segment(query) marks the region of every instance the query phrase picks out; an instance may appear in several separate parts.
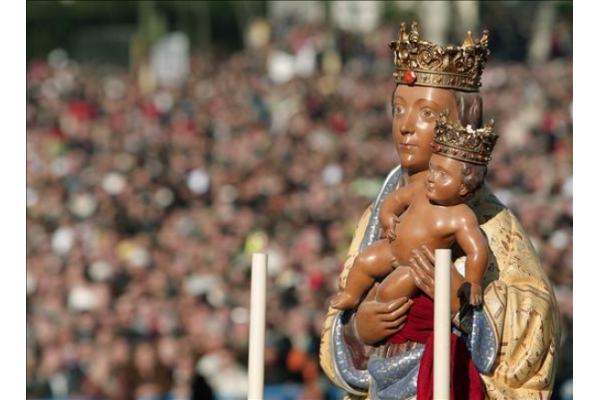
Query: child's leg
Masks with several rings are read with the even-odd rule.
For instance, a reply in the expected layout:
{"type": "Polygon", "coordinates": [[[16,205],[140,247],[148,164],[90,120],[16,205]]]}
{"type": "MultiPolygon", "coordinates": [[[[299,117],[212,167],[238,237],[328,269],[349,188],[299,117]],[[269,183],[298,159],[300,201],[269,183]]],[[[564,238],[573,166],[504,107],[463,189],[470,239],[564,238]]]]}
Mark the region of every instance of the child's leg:
{"type": "Polygon", "coordinates": [[[340,309],[348,309],[356,306],[359,302],[363,294],[374,284],[376,279],[384,277],[389,274],[392,270],[393,257],[391,253],[389,242],[386,240],[380,240],[371,245],[357,256],[348,274],[344,291],[336,296],[331,303],[332,307],[340,309]]]}
{"type": "Polygon", "coordinates": [[[413,297],[418,291],[413,279],[410,274],[410,268],[405,266],[399,266],[391,273],[379,284],[375,298],[377,301],[385,303],[403,297],[413,297]]]}

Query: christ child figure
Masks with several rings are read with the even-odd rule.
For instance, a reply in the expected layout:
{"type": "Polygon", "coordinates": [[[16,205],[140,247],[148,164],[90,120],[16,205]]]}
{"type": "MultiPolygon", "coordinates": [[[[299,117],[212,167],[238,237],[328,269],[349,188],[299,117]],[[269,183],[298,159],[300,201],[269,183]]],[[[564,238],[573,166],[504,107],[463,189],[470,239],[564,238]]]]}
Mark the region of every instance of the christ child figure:
{"type": "Polygon", "coordinates": [[[465,271],[465,282],[457,294],[465,297],[472,306],[480,306],[483,300],[482,280],[488,261],[488,245],[475,214],[465,203],[473,192],[483,184],[491,154],[497,138],[493,130],[494,120],[489,121],[484,128],[475,130],[448,119],[449,112],[445,109],[436,123],[435,138],[431,145],[433,151],[426,178],[398,188],[387,197],[381,207],[379,220],[385,237],[369,246],[357,256],[349,272],[344,290],[338,293],[331,301],[332,307],[343,310],[350,309],[357,306],[364,295],[376,281],[386,276],[395,269],[401,268],[407,272],[398,275],[398,279],[389,288],[390,293],[383,294],[385,301],[403,296],[413,297],[418,291],[410,271],[411,256],[412,250],[426,246],[429,250],[450,248],[456,244],[466,256],[465,271]]]}

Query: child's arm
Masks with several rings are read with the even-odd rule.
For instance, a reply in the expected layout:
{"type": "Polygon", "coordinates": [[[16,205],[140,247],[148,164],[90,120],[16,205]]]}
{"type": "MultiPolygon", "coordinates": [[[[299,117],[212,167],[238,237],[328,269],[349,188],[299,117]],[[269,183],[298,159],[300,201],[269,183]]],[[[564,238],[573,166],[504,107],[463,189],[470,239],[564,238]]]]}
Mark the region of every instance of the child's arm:
{"type": "Polygon", "coordinates": [[[395,239],[395,225],[397,221],[397,216],[406,210],[410,204],[411,194],[412,193],[411,186],[405,186],[397,189],[388,195],[382,204],[379,215],[379,221],[385,236],[390,240],[395,239]]]}
{"type": "Polygon", "coordinates": [[[478,224],[475,216],[471,210],[467,208],[467,212],[461,214],[460,221],[456,235],[456,239],[458,244],[466,255],[465,274],[465,279],[471,286],[469,301],[470,304],[476,306],[481,304],[483,300],[483,295],[482,282],[488,262],[488,244],[486,239],[478,224]]]}

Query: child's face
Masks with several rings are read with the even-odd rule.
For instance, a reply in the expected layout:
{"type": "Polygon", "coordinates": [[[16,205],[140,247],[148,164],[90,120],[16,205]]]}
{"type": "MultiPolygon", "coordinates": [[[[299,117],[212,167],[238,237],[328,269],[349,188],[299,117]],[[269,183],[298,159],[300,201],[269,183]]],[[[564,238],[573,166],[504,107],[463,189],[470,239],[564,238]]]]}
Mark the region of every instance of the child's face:
{"type": "Polygon", "coordinates": [[[436,204],[443,205],[454,205],[463,203],[463,197],[468,192],[463,182],[462,170],[464,162],[437,154],[433,154],[430,159],[428,174],[425,183],[428,199],[436,204]]]}

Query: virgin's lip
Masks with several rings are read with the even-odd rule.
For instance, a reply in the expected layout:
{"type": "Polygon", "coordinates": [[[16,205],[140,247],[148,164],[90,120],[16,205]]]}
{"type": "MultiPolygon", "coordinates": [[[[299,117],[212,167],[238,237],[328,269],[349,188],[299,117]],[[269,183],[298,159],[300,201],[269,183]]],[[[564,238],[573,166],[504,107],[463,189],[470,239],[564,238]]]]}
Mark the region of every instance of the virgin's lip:
{"type": "Polygon", "coordinates": [[[411,154],[415,152],[416,151],[418,151],[416,146],[412,144],[400,144],[397,151],[400,153],[409,154],[411,154]]]}

